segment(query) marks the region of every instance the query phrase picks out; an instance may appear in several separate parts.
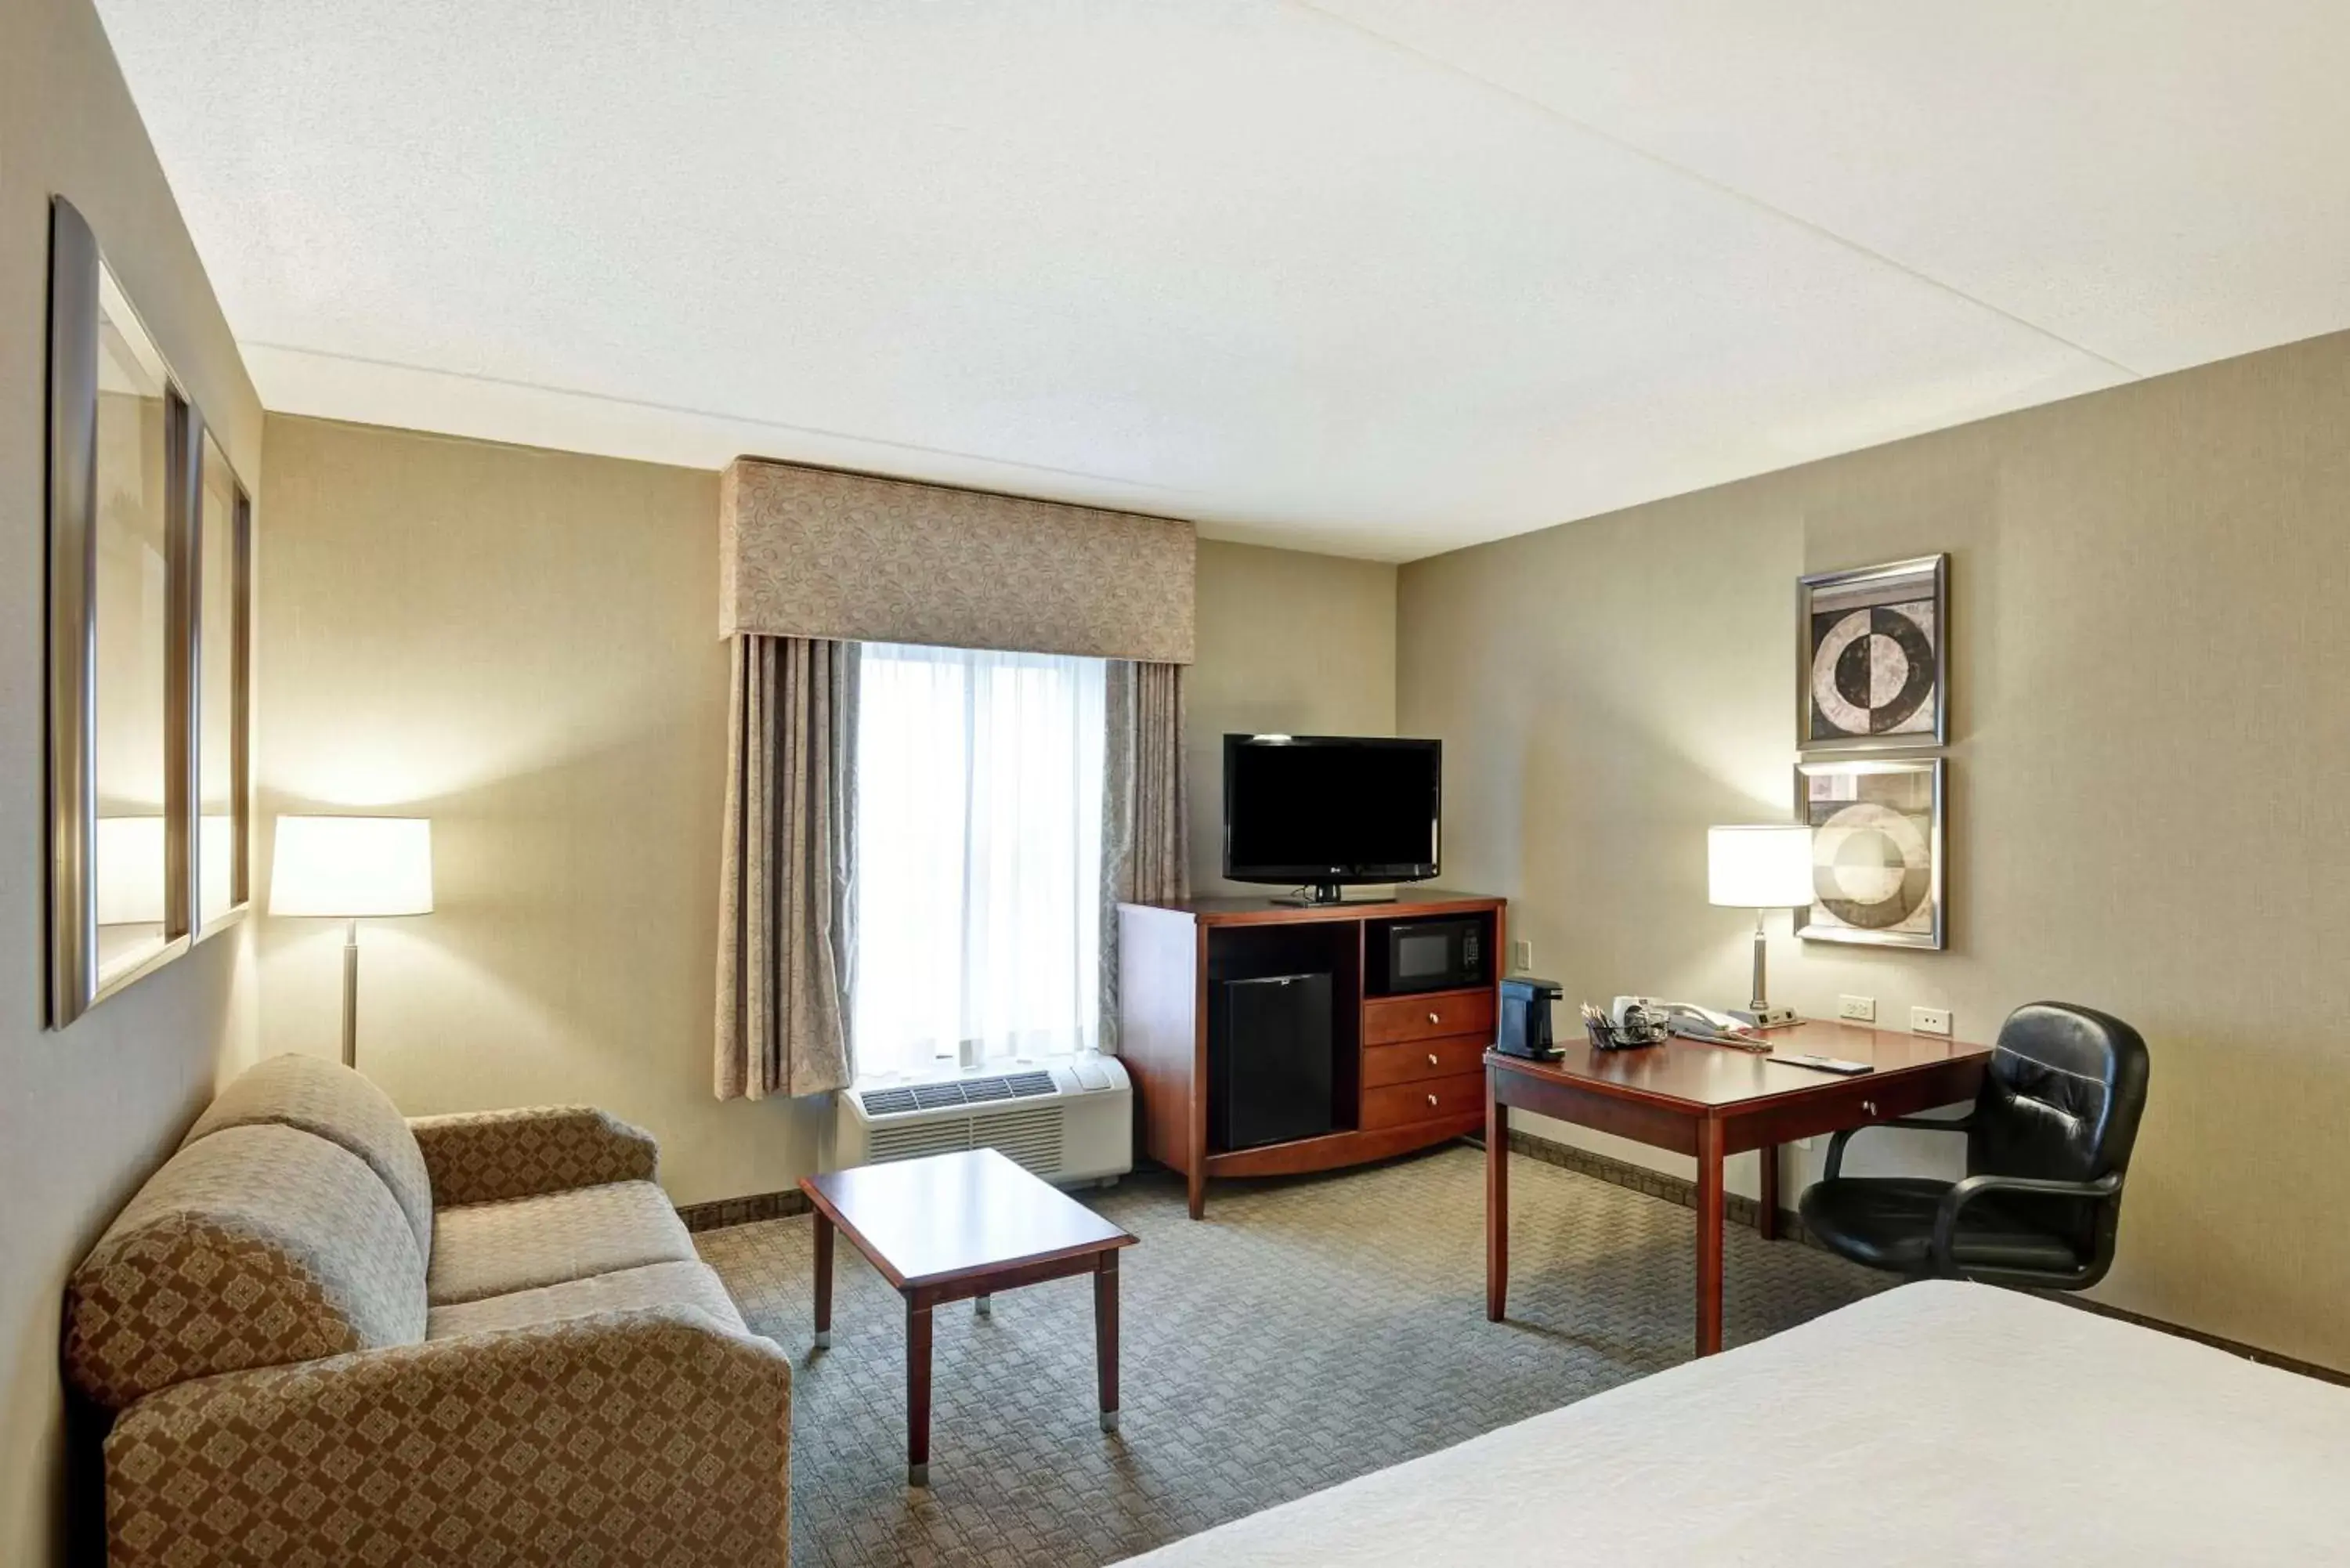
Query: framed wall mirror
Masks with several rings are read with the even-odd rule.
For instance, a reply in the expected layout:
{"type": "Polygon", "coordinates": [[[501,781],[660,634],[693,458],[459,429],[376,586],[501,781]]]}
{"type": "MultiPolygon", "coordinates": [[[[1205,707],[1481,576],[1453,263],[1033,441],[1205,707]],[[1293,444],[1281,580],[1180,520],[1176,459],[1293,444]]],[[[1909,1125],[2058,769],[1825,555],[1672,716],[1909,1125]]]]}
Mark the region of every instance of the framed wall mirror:
{"type": "Polygon", "coordinates": [[[81,214],[61,198],[52,203],[48,485],[49,1023],[58,1028],[187,950],[193,940],[198,711],[196,628],[201,424],[81,214]]]}
{"type": "Polygon", "coordinates": [[[196,821],[192,859],[194,938],[199,941],[239,919],[249,904],[249,665],[251,588],[251,500],[213,435],[205,429],[199,444],[199,496],[193,549],[192,699],[196,821]]]}

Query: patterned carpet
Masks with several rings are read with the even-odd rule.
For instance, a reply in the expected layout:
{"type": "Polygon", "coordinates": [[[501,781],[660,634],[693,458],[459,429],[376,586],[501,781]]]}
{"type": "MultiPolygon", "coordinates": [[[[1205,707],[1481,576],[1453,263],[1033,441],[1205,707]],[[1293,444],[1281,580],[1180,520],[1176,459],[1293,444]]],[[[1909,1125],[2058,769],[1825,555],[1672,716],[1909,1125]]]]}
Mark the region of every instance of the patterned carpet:
{"type": "MultiPolygon", "coordinates": [[[[997,1296],[992,1319],[962,1303],[937,1312],[931,1490],[903,1486],[903,1310],[899,1300],[844,1240],[838,1250],[833,1349],[813,1354],[808,1297],[813,1222],[806,1217],[738,1226],[696,1237],[752,1324],[794,1355],[794,1562],[806,1567],[858,1564],[1098,1565],[1559,1406],[1688,1358],[1693,1336],[1693,1213],[1685,1208],[1521,1157],[1513,1159],[1511,1321],[1492,1325],[1482,1317],[1482,1152],[1461,1146],[1332,1177],[1213,1185],[1204,1223],[1186,1219],[1180,1182],[1150,1173],[1083,1197],[1142,1240],[1122,1255],[1122,1432],[1105,1436],[1095,1420],[1090,1281],[1072,1278],[997,1296]]],[[[1889,1282],[1805,1246],[1731,1229],[1727,1246],[1726,1338],[1734,1346],[1863,1297],[1889,1282]]]]}

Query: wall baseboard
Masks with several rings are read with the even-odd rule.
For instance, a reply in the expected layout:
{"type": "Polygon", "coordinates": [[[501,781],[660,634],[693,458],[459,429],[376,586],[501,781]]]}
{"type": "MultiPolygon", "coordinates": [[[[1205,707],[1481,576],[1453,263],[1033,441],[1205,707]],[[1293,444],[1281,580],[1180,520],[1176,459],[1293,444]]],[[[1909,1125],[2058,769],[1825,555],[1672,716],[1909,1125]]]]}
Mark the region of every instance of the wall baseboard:
{"type": "Polygon", "coordinates": [[[795,1189],[677,1207],[677,1211],[690,1232],[706,1231],[747,1223],[798,1216],[811,1210],[806,1193],[795,1189]]]}
{"type": "MultiPolygon", "coordinates": [[[[1696,1208],[1694,1181],[1513,1129],[1510,1134],[1511,1152],[1688,1208],[1696,1208]]],[[[2350,1387],[2350,1372],[2301,1360],[2070,1293],[2037,1291],[2027,1293],[2061,1304],[2192,1341],[2264,1366],[2350,1387]]],[[[677,1211],[691,1233],[806,1214],[811,1210],[805,1193],[794,1189],[679,1207],[677,1211]]],[[[1752,1227],[1759,1209],[1757,1200],[1729,1193],[1724,1197],[1725,1223],[1752,1227]]],[[[1780,1210],[1781,1238],[1818,1247],[1794,1210],[1780,1210]]],[[[1466,1138],[1461,1141],[1482,1147],[1482,1138],[1466,1138]]]]}
{"type": "MultiPolygon", "coordinates": [[[[1691,1180],[1513,1129],[1509,1136],[1511,1152],[1687,1207],[1695,1209],[1695,1183],[1691,1180]]],[[[2052,1302],[2201,1344],[2255,1363],[2350,1387],[2350,1373],[2282,1355],[2064,1292],[2033,1291],[2026,1293],[2052,1302]]],[[[1752,1227],[1760,1206],[1755,1199],[1725,1194],[1725,1222],[1752,1227]]],[[[1781,1238],[1817,1247],[1794,1210],[1780,1210],[1781,1238]]]]}
{"type": "MultiPolygon", "coordinates": [[[[1511,1152],[1692,1209],[1696,1207],[1695,1181],[1513,1129],[1509,1134],[1511,1152]]],[[[1758,1200],[1731,1193],[1724,1195],[1725,1222],[1751,1228],[1756,1223],[1760,1207],[1758,1200]]],[[[1781,1236],[1809,1241],[1796,1211],[1783,1208],[1779,1211],[1781,1236]]]]}

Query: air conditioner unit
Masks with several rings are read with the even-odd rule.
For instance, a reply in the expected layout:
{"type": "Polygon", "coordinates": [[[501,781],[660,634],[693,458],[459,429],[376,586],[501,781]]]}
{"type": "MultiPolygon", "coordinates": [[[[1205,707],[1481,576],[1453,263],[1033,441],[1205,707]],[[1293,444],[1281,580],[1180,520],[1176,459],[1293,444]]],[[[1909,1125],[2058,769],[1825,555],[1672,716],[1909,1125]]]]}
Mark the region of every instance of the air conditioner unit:
{"type": "Polygon", "coordinates": [[[1087,1054],[1006,1074],[944,1075],[934,1081],[854,1088],[839,1095],[837,1161],[843,1168],[991,1147],[1043,1179],[1060,1183],[1105,1180],[1132,1168],[1132,1090],[1128,1072],[1115,1057],[1087,1054]]]}

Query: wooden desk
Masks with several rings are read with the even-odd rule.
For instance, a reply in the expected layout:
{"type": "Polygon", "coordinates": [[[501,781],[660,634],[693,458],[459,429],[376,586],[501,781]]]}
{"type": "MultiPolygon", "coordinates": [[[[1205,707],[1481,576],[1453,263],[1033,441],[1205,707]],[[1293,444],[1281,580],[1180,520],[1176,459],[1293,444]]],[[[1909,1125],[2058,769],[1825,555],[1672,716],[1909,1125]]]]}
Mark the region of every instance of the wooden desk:
{"type": "Polygon", "coordinates": [[[1698,1168],[1697,1353],[1707,1356],[1721,1349],[1723,1161],[1731,1154],[1762,1150],[1762,1179],[1758,1229],[1767,1240],[1776,1232],[1779,1144],[1973,1099],[1982,1079],[1990,1046],[1839,1023],[1818,1023],[1771,1033],[1779,1049],[1872,1063],[1875,1072],[1846,1078],[1773,1062],[1767,1055],[1675,1038],[1659,1046],[1601,1053],[1577,1034],[1556,1063],[1542,1064],[1486,1053],[1488,1318],[1503,1319],[1508,1286],[1508,1112],[1515,1107],[1696,1158],[1698,1168]]]}
{"type": "Polygon", "coordinates": [[[907,1422],[909,1485],[927,1487],[931,1397],[932,1312],[937,1305],[970,1298],[984,1316],[993,1293],[1077,1274],[1094,1275],[1100,1426],[1105,1432],[1118,1429],[1118,1251],[1138,1239],[992,1149],[983,1148],[852,1168],[802,1179],[800,1185],[815,1210],[814,1316],[817,1348],[830,1345],[834,1229],[841,1231],[900,1294],[907,1303],[907,1422]]]}

